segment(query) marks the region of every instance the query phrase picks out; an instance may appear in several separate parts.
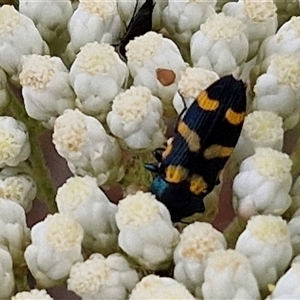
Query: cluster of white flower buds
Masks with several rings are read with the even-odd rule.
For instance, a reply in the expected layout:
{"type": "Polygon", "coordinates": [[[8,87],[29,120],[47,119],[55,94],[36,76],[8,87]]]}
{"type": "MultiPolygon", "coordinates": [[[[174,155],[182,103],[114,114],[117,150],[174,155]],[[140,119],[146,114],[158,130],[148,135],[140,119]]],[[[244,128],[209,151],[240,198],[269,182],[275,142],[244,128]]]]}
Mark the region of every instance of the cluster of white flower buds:
{"type": "MultiPolygon", "coordinates": [[[[12,5],[0,5],[0,299],[56,299],[56,288],[68,289],[69,297],[77,296],[84,300],[196,299],[275,300],[300,298],[300,2],[289,0],[181,0],[71,0],[49,1],[20,0],[17,9],[12,5]],[[239,139],[225,170],[218,173],[219,183],[204,200],[206,211],[189,216],[175,225],[167,207],[148,191],[153,176],[143,165],[152,159],[154,149],[171,148],[172,124],[178,124],[196,98],[213,83],[227,75],[243,80],[247,86],[247,111],[239,139]],[[46,165],[52,168],[50,159],[44,162],[42,148],[47,159],[42,135],[45,131],[57,159],[65,159],[69,178],[54,186],[46,165]],[[40,209],[34,207],[42,201],[49,205],[43,218],[30,219],[40,209]],[[111,199],[115,187],[123,195],[111,199]],[[231,216],[220,221],[222,214],[231,216]],[[218,204],[221,213],[217,216],[218,204]]],[[[166,152],[154,154],[161,172],[166,152]]],[[[52,170],[53,182],[58,175],[52,170]]]]}

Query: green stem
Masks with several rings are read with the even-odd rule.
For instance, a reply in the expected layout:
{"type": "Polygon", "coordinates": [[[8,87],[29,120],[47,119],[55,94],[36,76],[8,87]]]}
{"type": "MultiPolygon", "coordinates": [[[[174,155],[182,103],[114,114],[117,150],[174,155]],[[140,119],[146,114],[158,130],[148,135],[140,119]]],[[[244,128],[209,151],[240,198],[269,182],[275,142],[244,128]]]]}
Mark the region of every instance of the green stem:
{"type": "Polygon", "coordinates": [[[9,89],[8,90],[10,97],[10,102],[9,107],[12,114],[20,121],[24,123],[28,131],[30,144],[31,148],[31,153],[28,161],[30,168],[30,173],[33,177],[37,184],[38,188],[38,192],[42,200],[46,202],[50,213],[57,212],[57,207],[55,202],[56,188],[53,186],[51,177],[48,169],[45,163],[43,153],[40,146],[39,139],[39,135],[45,131],[45,130],[39,122],[29,117],[26,112],[24,107],[17,98],[15,94],[9,89]]]}
{"type": "Polygon", "coordinates": [[[153,155],[150,151],[148,152],[136,152],[130,153],[129,151],[126,155],[128,156],[126,160],[125,173],[124,177],[120,183],[125,188],[132,184],[136,184],[141,187],[149,187],[151,180],[152,182],[152,177],[151,172],[147,170],[144,166],[145,162],[147,162],[151,161],[153,155]]]}
{"type": "Polygon", "coordinates": [[[31,155],[29,159],[32,169],[32,175],[36,182],[38,187],[39,187],[42,198],[46,203],[48,207],[50,213],[54,213],[57,212],[57,208],[55,200],[56,193],[56,189],[53,185],[51,175],[50,177],[49,171],[45,163],[43,153],[39,144],[38,136],[29,133],[30,137],[31,151],[31,155]]]}
{"type": "Polygon", "coordinates": [[[294,180],[299,176],[300,172],[300,140],[299,138],[293,150],[293,152],[290,157],[293,163],[292,168],[292,176],[294,180]]]}
{"type": "Polygon", "coordinates": [[[233,220],[224,231],[224,234],[223,232],[225,239],[226,239],[228,248],[234,248],[237,240],[239,236],[244,230],[246,226],[247,222],[243,219],[239,217],[235,217],[233,220]]]}
{"type": "Polygon", "coordinates": [[[25,271],[22,275],[22,276],[15,275],[15,283],[17,292],[30,291],[30,289],[27,278],[27,271],[25,274],[25,271]]]}

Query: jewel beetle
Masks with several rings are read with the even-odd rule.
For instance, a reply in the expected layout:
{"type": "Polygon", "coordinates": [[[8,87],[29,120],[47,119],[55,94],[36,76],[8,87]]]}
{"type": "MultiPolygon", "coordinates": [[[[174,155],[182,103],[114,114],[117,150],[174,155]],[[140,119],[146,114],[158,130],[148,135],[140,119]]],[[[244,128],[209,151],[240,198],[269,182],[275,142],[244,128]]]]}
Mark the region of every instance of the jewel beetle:
{"type": "Polygon", "coordinates": [[[164,203],[170,212],[172,221],[176,222],[197,212],[203,212],[205,208],[203,202],[203,198],[210,193],[219,180],[219,175],[233,151],[241,132],[246,110],[246,85],[240,80],[236,80],[231,74],[216,81],[198,96],[186,111],[182,120],[179,119],[172,139],[165,149],[158,148],[153,154],[159,163],[155,164],[145,164],[146,168],[156,174],[150,186],[150,191],[155,194],[158,200],[164,203]]]}
{"type": "Polygon", "coordinates": [[[138,2],[140,0],[137,0],[132,17],[127,28],[126,32],[122,38],[119,47],[119,52],[125,59],[126,57],[126,52],[125,48],[128,43],[136,37],[137,37],[146,33],[152,30],[152,17],[153,11],[155,4],[152,0],[146,0],[137,12],[136,13],[138,2]]]}

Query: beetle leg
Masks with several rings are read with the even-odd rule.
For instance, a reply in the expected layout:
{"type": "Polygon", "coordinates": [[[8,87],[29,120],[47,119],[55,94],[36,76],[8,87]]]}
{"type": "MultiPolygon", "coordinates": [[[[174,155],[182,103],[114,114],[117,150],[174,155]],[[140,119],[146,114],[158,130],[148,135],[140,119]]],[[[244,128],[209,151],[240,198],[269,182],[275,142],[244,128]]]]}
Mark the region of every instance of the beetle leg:
{"type": "Polygon", "coordinates": [[[155,164],[147,163],[145,163],[144,166],[146,169],[154,173],[158,173],[160,172],[159,165],[155,164]]]}
{"type": "Polygon", "coordinates": [[[159,147],[161,148],[157,148],[153,151],[153,155],[158,162],[161,162],[162,160],[162,154],[165,150],[165,148],[159,147]]]}
{"type": "Polygon", "coordinates": [[[178,92],[182,100],[184,108],[183,109],[180,113],[178,118],[180,119],[184,113],[185,111],[186,113],[187,108],[186,101],[185,101],[183,96],[180,90],[178,92]]]}
{"type": "Polygon", "coordinates": [[[182,102],[184,106],[183,110],[182,110],[178,116],[177,120],[175,124],[175,128],[174,131],[177,132],[178,125],[183,115],[187,110],[187,106],[183,96],[181,92],[180,93],[180,89],[178,92],[182,100],[182,102]]]}

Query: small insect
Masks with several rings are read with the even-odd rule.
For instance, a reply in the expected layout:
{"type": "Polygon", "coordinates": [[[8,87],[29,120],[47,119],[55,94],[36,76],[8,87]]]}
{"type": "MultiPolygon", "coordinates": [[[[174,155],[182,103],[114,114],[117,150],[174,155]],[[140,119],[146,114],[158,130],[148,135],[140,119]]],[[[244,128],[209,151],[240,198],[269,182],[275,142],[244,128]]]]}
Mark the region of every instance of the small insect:
{"type": "Polygon", "coordinates": [[[126,58],[126,52],[125,48],[128,43],[136,37],[137,37],[146,33],[152,30],[152,15],[155,4],[152,0],[146,0],[145,2],[140,8],[136,14],[136,12],[139,0],[137,0],[136,3],[134,10],[133,15],[127,28],[127,30],[123,37],[121,38],[121,42],[119,47],[119,51],[121,55],[125,58],[126,58]]]}
{"type": "Polygon", "coordinates": [[[201,93],[187,110],[182,120],[179,120],[172,140],[165,149],[159,148],[154,151],[154,155],[159,164],[146,164],[145,167],[156,174],[150,188],[151,192],[156,195],[157,199],[165,204],[170,212],[172,221],[176,222],[197,212],[203,212],[205,208],[203,202],[203,198],[212,191],[215,185],[219,183],[219,176],[234,148],[240,135],[245,115],[246,105],[246,88],[243,82],[230,75],[218,80],[201,93]]]}

